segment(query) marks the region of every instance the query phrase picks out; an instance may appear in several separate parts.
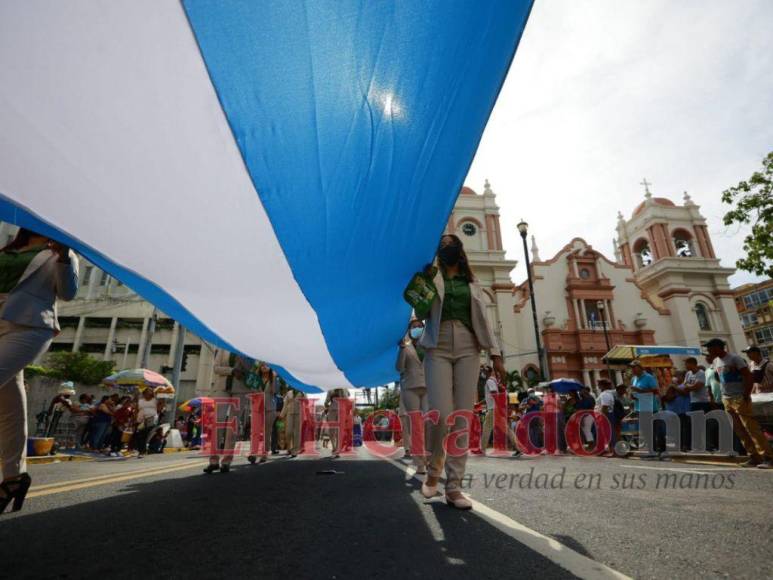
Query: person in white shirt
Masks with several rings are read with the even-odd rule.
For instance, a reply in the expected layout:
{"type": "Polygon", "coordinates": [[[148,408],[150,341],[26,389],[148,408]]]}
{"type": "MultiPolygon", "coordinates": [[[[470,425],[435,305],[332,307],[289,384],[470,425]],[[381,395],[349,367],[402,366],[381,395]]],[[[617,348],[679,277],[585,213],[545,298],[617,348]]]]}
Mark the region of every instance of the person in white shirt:
{"type": "Polygon", "coordinates": [[[741,351],[746,354],[750,361],[749,369],[751,371],[754,384],[753,393],[762,393],[773,392],[773,367],[768,359],[763,357],[761,349],[756,346],[752,346],[741,351]]]}
{"type": "MultiPolygon", "coordinates": [[[[483,422],[482,431],[482,436],[480,444],[482,454],[485,455],[487,446],[493,430],[495,418],[495,397],[499,392],[499,387],[493,367],[485,366],[482,372],[486,373],[487,377],[484,387],[484,391],[486,407],[486,411],[483,422]]],[[[513,431],[506,422],[507,428],[507,436],[514,449],[514,456],[519,455],[515,437],[513,431]]],[[[508,417],[507,409],[505,409],[505,416],[508,417]]]]}
{"type": "Polygon", "coordinates": [[[135,435],[135,445],[138,451],[138,457],[141,458],[145,456],[147,448],[147,441],[158,423],[158,402],[155,397],[154,392],[152,388],[147,388],[143,390],[138,402],[137,421],[137,427],[135,435]]]}
{"type": "MultiPolygon", "coordinates": [[[[613,416],[615,400],[615,389],[611,381],[601,378],[598,382],[598,386],[601,391],[596,401],[595,411],[605,416],[609,422],[610,428],[614,429],[613,424],[613,416]]],[[[615,437],[611,436],[608,443],[608,453],[614,455],[613,441],[615,437]]]]}
{"type": "Polygon", "coordinates": [[[683,391],[689,393],[690,397],[690,407],[691,411],[698,411],[709,412],[711,408],[710,396],[706,382],[706,376],[704,371],[698,366],[698,362],[696,358],[690,357],[685,360],[686,374],[685,372],[683,391]]]}

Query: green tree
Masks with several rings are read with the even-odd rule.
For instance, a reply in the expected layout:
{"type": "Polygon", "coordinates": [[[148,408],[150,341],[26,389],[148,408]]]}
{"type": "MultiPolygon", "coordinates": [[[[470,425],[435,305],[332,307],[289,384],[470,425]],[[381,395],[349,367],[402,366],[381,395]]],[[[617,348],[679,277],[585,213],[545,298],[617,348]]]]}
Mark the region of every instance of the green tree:
{"type": "Polygon", "coordinates": [[[379,402],[375,409],[389,409],[394,410],[398,408],[399,404],[399,389],[395,386],[393,389],[386,388],[383,394],[379,398],[379,402]]]}
{"type": "Polygon", "coordinates": [[[98,360],[86,353],[78,352],[54,352],[49,355],[47,360],[49,367],[47,375],[58,379],[67,380],[87,385],[95,385],[114,372],[115,362],[98,360]]]}
{"type": "Polygon", "coordinates": [[[746,253],[745,257],[737,261],[736,265],[739,269],[762,276],[773,277],[773,151],[764,158],[762,171],[754,172],[750,179],[726,190],[722,194],[722,201],[735,207],[724,215],[724,224],[728,226],[735,224],[751,225],[751,232],[744,240],[743,248],[746,253]]]}

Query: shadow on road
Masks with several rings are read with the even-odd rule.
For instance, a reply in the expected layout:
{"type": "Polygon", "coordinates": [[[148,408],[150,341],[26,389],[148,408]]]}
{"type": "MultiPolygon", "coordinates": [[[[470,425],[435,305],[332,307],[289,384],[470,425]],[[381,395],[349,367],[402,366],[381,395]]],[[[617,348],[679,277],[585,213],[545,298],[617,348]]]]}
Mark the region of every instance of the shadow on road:
{"type": "Polygon", "coordinates": [[[350,460],[342,461],[310,460],[273,462],[263,466],[237,465],[230,474],[199,474],[150,482],[128,484],[112,497],[0,520],[0,545],[3,553],[0,577],[115,578],[137,577],[382,578],[470,578],[517,577],[564,578],[572,576],[539,554],[533,552],[473,514],[454,511],[438,500],[428,502],[417,495],[414,482],[406,483],[403,473],[385,462],[350,460]],[[317,476],[317,471],[332,468],[344,473],[317,476]]]}

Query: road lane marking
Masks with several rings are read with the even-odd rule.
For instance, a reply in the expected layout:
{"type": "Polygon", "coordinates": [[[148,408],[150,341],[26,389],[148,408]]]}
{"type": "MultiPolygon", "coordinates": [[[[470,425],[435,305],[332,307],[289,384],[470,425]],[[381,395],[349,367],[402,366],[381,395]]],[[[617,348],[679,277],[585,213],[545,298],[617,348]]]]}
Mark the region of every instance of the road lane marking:
{"type": "MultiPolygon", "coordinates": [[[[476,515],[526,547],[546,558],[577,577],[590,580],[604,579],[631,580],[628,576],[573,550],[554,539],[544,535],[481,503],[471,498],[473,505],[472,515],[476,515]]],[[[382,458],[407,474],[408,468],[403,464],[391,458],[382,458]]],[[[413,475],[416,480],[421,481],[420,477],[413,475]]]]}
{"type": "Polygon", "coordinates": [[[61,481],[47,484],[35,485],[30,488],[30,492],[67,485],[99,480],[100,479],[108,479],[117,476],[128,474],[137,474],[154,472],[161,469],[183,465],[187,465],[191,461],[178,461],[167,464],[159,465],[155,467],[142,466],[146,469],[143,469],[111,472],[101,475],[97,475],[80,479],[61,481]]]}
{"type": "Polygon", "coordinates": [[[187,464],[150,470],[129,472],[121,475],[116,474],[112,477],[100,477],[78,482],[63,482],[59,485],[41,489],[43,486],[36,488],[31,488],[26,497],[31,498],[73,491],[136,479],[180,471],[197,467],[205,466],[209,462],[185,462],[187,464]]]}

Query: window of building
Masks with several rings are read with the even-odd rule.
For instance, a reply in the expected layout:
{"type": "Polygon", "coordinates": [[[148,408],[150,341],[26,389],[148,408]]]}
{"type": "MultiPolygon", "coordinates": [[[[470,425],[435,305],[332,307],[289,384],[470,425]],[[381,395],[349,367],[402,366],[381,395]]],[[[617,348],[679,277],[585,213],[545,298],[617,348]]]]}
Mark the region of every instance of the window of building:
{"type": "Polygon", "coordinates": [[[93,273],[94,267],[92,266],[86,266],[84,273],[82,284],[83,286],[87,286],[89,283],[91,279],[93,273]]]}
{"type": "Polygon", "coordinates": [[[58,317],[60,328],[77,328],[79,321],[79,317],[58,317]]]}
{"type": "Polygon", "coordinates": [[[642,239],[635,244],[634,249],[635,258],[639,267],[642,268],[650,265],[653,261],[652,253],[649,244],[646,240],[642,239]]]}
{"type": "Polygon", "coordinates": [[[692,236],[687,231],[679,229],[675,231],[673,235],[673,241],[677,257],[695,257],[696,253],[694,248],[692,236]]]}
{"type": "Polygon", "coordinates": [[[477,232],[477,228],[476,227],[473,223],[467,222],[462,225],[462,231],[465,235],[470,237],[474,236],[477,232]]]}
{"type": "Polygon", "coordinates": [[[582,268],[579,273],[581,279],[585,280],[589,279],[591,275],[590,271],[586,268],[582,268]]]}
{"type": "Polygon", "coordinates": [[[106,272],[102,271],[101,276],[99,282],[99,286],[107,286],[107,285],[109,281],[110,277],[106,272]]]}
{"type": "Polygon", "coordinates": [[[765,304],[773,299],[773,288],[769,289],[764,289],[748,294],[743,297],[745,306],[748,308],[753,308],[765,304]]]}
{"type": "Polygon", "coordinates": [[[708,311],[704,303],[698,302],[695,307],[695,311],[698,322],[699,328],[702,331],[707,331],[711,330],[711,326],[709,318],[708,311]]]}
{"type": "Polygon", "coordinates": [[[143,318],[119,318],[117,322],[117,328],[122,329],[142,329],[143,323],[143,318]]]}
{"type": "Polygon", "coordinates": [[[172,330],[174,327],[174,320],[170,318],[158,318],[156,322],[156,330],[172,330]]]}
{"type": "Polygon", "coordinates": [[[591,329],[599,328],[600,330],[603,326],[602,321],[602,314],[597,305],[597,300],[584,300],[583,303],[584,308],[587,318],[587,327],[591,329]]]}
{"type": "Polygon", "coordinates": [[[745,327],[752,326],[758,323],[758,318],[755,312],[746,313],[741,316],[742,321],[742,325],[745,327]]]}
{"type": "Polygon", "coordinates": [[[758,344],[773,343],[773,326],[766,326],[755,331],[755,336],[758,344]]]}
{"type": "Polygon", "coordinates": [[[73,348],[73,343],[69,342],[64,342],[60,343],[54,342],[49,346],[49,352],[71,352],[73,348]]]}
{"type": "Polygon", "coordinates": [[[170,354],[170,345],[166,345],[160,344],[161,345],[152,344],[150,350],[151,354],[170,354]]]}
{"type": "Polygon", "coordinates": [[[188,355],[195,356],[199,356],[201,352],[201,345],[185,345],[184,348],[184,353],[188,355]]]}
{"type": "Polygon", "coordinates": [[[84,326],[86,328],[110,328],[112,322],[112,318],[108,317],[88,317],[85,319],[84,326]]]}
{"type": "Polygon", "coordinates": [[[106,343],[82,343],[79,349],[80,352],[93,354],[100,353],[104,353],[106,347],[106,343]]]}
{"type": "Polygon", "coordinates": [[[539,373],[538,369],[532,366],[527,366],[524,370],[522,374],[525,378],[528,385],[531,386],[536,385],[539,381],[539,373]]]}

